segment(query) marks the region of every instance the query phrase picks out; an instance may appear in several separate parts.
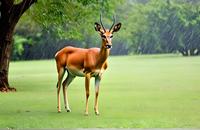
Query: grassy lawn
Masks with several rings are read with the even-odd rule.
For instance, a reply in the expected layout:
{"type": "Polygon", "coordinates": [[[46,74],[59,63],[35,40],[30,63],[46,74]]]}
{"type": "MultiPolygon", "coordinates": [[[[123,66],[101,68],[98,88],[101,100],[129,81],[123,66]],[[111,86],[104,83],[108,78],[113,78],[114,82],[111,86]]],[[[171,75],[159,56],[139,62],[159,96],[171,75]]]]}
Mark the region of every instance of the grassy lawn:
{"type": "MultiPolygon", "coordinates": [[[[84,116],[85,101],[84,78],[77,78],[73,81],[68,90],[69,100],[72,112],[68,113],[64,111],[63,99],[62,102],[62,113],[57,113],[56,92],[56,88],[57,74],[54,60],[12,62],[10,66],[10,84],[18,89],[16,93],[0,93],[0,128],[79,128],[92,127],[131,128],[200,128],[200,57],[185,57],[174,55],[148,55],[146,56],[132,56],[110,57],[109,60],[109,68],[104,74],[101,85],[99,102],[100,116],[95,115],[93,110],[94,100],[94,79],[92,79],[91,86],[91,95],[89,101],[89,116],[84,116]]],[[[61,98],[63,97],[61,92],[61,98]]]]}

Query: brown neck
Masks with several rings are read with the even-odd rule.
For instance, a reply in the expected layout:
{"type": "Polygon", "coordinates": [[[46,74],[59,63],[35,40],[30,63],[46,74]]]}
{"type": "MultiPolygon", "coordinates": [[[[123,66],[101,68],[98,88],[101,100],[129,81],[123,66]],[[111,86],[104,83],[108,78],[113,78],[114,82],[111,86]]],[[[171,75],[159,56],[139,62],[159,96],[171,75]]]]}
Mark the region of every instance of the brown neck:
{"type": "Polygon", "coordinates": [[[106,61],[110,53],[110,49],[106,49],[103,45],[104,45],[104,41],[102,41],[102,45],[100,51],[98,61],[98,66],[102,66],[106,61]]]}

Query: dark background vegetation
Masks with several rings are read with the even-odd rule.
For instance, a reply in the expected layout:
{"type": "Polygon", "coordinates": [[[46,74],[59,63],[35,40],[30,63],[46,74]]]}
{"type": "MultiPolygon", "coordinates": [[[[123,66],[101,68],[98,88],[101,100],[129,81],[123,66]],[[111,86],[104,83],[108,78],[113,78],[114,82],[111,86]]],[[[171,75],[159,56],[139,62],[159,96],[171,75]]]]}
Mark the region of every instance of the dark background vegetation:
{"type": "Polygon", "coordinates": [[[94,29],[94,22],[99,21],[99,12],[101,12],[103,16],[103,22],[108,29],[112,23],[112,15],[116,15],[117,22],[122,22],[122,28],[120,32],[114,35],[113,44],[112,55],[148,54],[167,53],[179,53],[185,56],[199,55],[200,47],[200,2],[197,0],[119,0],[121,1],[109,0],[105,1],[98,5],[94,4],[92,0],[90,1],[85,0],[77,2],[62,3],[62,1],[54,1],[52,0],[47,3],[39,1],[23,16],[17,26],[14,37],[14,43],[12,55],[12,60],[48,59],[53,58],[56,52],[63,47],[68,45],[85,48],[94,47],[99,47],[101,41],[94,29]]]}

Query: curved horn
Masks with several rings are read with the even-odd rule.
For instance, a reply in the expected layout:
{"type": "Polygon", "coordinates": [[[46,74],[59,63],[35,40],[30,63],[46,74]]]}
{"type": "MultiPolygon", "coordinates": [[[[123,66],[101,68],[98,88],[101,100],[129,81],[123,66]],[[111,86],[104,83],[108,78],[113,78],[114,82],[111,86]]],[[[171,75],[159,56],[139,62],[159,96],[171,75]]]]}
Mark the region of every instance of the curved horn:
{"type": "Polygon", "coordinates": [[[100,13],[100,23],[104,31],[105,33],[106,31],[103,25],[101,15],[100,13]]]}
{"type": "Polygon", "coordinates": [[[109,28],[109,33],[111,31],[115,23],[115,18],[113,14],[113,23],[110,29],[109,28]]]}

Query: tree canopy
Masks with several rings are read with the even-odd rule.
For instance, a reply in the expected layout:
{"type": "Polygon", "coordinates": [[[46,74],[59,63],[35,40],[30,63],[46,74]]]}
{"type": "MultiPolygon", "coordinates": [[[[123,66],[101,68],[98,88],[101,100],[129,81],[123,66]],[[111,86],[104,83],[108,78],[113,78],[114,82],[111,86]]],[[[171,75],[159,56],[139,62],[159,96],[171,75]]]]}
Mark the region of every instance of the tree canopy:
{"type": "Polygon", "coordinates": [[[23,53],[20,52],[19,48],[15,47],[16,50],[12,58],[16,60],[17,59],[30,59],[47,58],[52,58],[56,51],[66,45],[70,45],[80,47],[89,47],[98,45],[98,40],[94,40],[98,37],[94,29],[94,22],[99,22],[99,17],[102,13],[104,22],[110,24],[112,23],[112,15],[115,15],[115,7],[124,1],[120,0],[120,1],[111,0],[107,1],[107,0],[98,1],[94,0],[82,0],[84,1],[79,0],[75,1],[66,0],[60,1],[48,0],[39,1],[26,13],[17,26],[16,35],[20,35],[22,37],[15,38],[16,43],[24,46],[23,53]],[[23,42],[17,42],[19,41],[24,41],[18,38],[24,38],[28,40],[23,42]],[[32,55],[28,55],[28,53],[32,55]]]}
{"type": "Polygon", "coordinates": [[[80,47],[87,47],[98,46],[99,42],[98,36],[94,30],[94,22],[99,21],[99,16],[101,12],[103,15],[103,22],[108,27],[110,26],[113,14],[116,16],[117,20],[123,23],[123,27],[120,33],[115,36],[113,44],[112,54],[142,54],[165,53],[180,53],[185,56],[190,55],[199,55],[200,45],[199,43],[200,39],[199,29],[200,19],[200,2],[197,0],[134,0],[123,0],[119,1],[111,0],[104,0],[100,1],[92,0],[77,0],[73,1],[67,0],[58,1],[50,0],[44,0],[42,1],[38,1],[26,14],[18,26],[16,34],[21,36],[15,38],[17,44],[23,44],[24,49],[20,49],[18,45],[15,48],[19,50],[12,54],[20,53],[16,55],[13,55],[13,59],[29,59],[48,58],[52,58],[56,51],[64,46],[69,45],[80,47]],[[24,38],[28,40],[18,40],[21,38],[24,38]]]}
{"type": "Polygon", "coordinates": [[[187,55],[199,55],[199,43],[200,37],[198,28],[200,23],[200,14],[199,16],[200,10],[200,4],[198,1],[166,0],[153,0],[143,3],[138,3],[136,4],[131,2],[132,6],[132,10],[127,12],[128,20],[125,22],[126,26],[125,33],[128,35],[124,38],[129,40],[126,42],[129,43],[130,52],[147,54],[150,53],[168,53],[179,52],[186,56],[187,55]]]}

